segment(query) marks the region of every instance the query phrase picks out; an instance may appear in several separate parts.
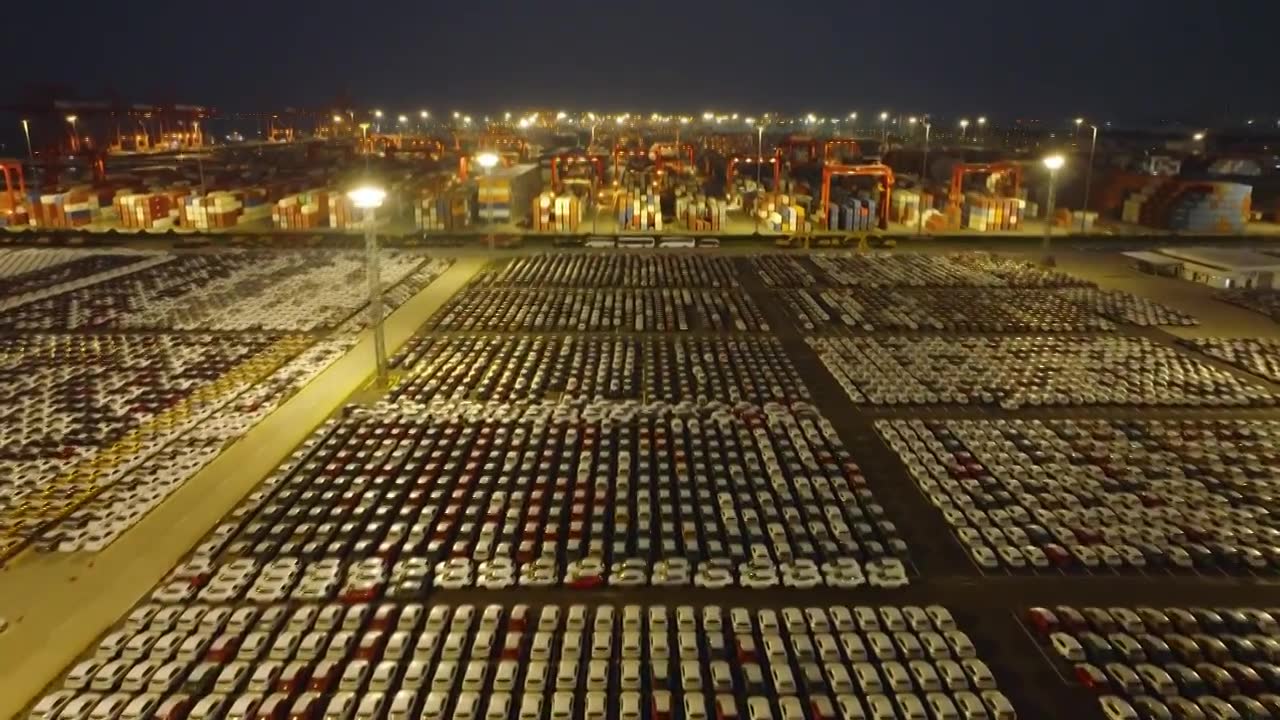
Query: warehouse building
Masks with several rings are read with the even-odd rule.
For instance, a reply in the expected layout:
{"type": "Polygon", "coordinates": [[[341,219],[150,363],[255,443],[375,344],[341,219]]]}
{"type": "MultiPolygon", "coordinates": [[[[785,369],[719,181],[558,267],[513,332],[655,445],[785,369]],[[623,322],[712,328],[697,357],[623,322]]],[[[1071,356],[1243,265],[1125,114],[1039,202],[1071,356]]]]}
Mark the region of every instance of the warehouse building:
{"type": "Polygon", "coordinates": [[[1210,247],[1161,248],[1158,253],[1181,263],[1180,276],[1184,279],[1205,284],[1220,289],[1276,288],[1276,276],[1280,271],[1280,258],[1246,249],[1210,247]]]}

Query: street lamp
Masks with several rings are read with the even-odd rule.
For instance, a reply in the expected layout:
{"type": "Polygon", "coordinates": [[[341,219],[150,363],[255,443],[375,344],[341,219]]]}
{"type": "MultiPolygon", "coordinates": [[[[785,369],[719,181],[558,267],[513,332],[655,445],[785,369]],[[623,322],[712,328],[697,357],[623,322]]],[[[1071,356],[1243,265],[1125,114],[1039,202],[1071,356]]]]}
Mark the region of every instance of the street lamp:
{"type": "Polygon", "coordinates": [[[408,117],[402,114],[398,116],[398,123],[402,125],[408,123],[408,117]]]}
{"type": "Polygon", "coordinates": [[[1088,163],[1086,170],[1086,180],[1084,188],[1084,197],[1081,221],[1081,233],[1085,233],[1087,225],[1087,215],[1090,199],[1091,181],[1097,140],[1099,129],[1096,124],[1089,123],[1092,133],[1091,144],[1088,163]]]}
{"type": "Polygon", "coordinates": [[[925,184],[927,173],[927,160],[931,127],[931,123],[927,115],[921,119],[925,130],[920,177],[919,198],[917,205],[917,236],[923,236],[923,219],[925,188],[925,184]]]}
{"type": "Polygon", "coordinates": [[[383,309],[378,247],[375,232],[375,212],[383,203],[387,193],[381,188],[367,184],[350,191],[346,194],[355,207],[364,210],[365,233],[366,269],[369,297],[369,321],[374,333],[376,372],[377,385],[386,387],[388,378],[386,342],[383,321],[383,309]]]}
{"type": "MultiPolygon", "coordinates": [[[[499,156],[492,152],[483,152],[477,156],[476,161],[484,170],[487,176],[495,165],[499,162],[499,156]]],[[[493,223],[493,211],[490,199],[492,193],[486,192],[486,218],[488,222],[493,223]]],[[[492,231],[489,236],[488,244],[490,249],[494,249],[495,241],[492,231]]]]}
{"type": "Polygon", "coordinates": [[[1056,183],[1058,171],[1064,166],[1065,160],[1063,156],[1054,154],[1044,158],[1042,163],[1049,171],[1050,175],[1044,223],[1044,231],[1042,243],[1042,263],[1047,266],[1054,266],[1054,260],[1050,252],[1050,247],[1052,227],[1052,219],[1055,208],[1056,192],[1056,183]]]}
{"type": "Polygon", "coordinates": [[[420,118],[424,120],[429,119],[430,115],[430,113],[426,110],[421,110],[419,116],[420,114],[420,118]]]}
{"type": "Polygon", "coordinates": [[[967,129],[970,123],[969,119],[961,119],[959,123],[961,130],[961,140],[963,144],[967,129]]]}
{"type": "Polygon", "coordinates": [[[66,120],[71,126],[72,144],[71,148],[72,152],[78,152],[78,143],[76,127],[77,115],[71,114],[66,116],[66,120]]]}
{"type": "Polygon", "coordinates": [[[1075,129],[1075,133],[1077,137],[1080,130],[1084,122],[1084,117],[1078,117],[1074,119],[1075,129]]]}
{"type": "Polygon", "coordinates": [[[1200,142],[1204,140],[1206,136],[1204,132],[1198,132],[1193,135],[1193,141],[1200,142]]]}
{"type": "Polygon", "coordinates": [[[979,140],[981,138],[983,129],[988,119],[984,116],[980,116],[977,120],[978,128],[977,135],[979,140]]]}
{"type": "Polygon", "coordinates": [[[28,151],[28,156],[29,160],[33,160],[33,153],[29,130],[29,121],[25,118],[21,120],[28,151]]]}

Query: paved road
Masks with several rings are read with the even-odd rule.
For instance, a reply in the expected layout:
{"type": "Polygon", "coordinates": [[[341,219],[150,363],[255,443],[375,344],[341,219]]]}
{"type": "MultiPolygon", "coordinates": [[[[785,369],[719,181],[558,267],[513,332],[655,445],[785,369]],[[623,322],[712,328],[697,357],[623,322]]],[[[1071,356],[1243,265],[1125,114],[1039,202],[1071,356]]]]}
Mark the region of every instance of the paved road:
{"type": "MultiPolygon", "coordinates": [[[[42,554],[27,552],[0,570],[0,616],[8,619],[11,626],[0,639],[0,717],[14,717],[23,707],[162,578],[211,529],[352,393],[368,382],[373,370],[372,334],[364,332],[355,347],[214,460],[109,547],[100,553],[42,554]]],[[[388,349],[394,351],[410,337],[420,324],[473,276],[484,262],[476,257],[461,260],[389,316],[386,326],[388,349]]]]}

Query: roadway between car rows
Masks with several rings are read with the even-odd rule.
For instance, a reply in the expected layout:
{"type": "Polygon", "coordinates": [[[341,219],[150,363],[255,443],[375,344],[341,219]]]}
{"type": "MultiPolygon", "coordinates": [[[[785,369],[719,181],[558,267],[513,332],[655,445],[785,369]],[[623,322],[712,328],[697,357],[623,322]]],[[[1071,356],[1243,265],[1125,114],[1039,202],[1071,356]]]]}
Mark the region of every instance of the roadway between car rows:
{"type": "MultiPolygon", "coordinates": [[[[0,613],[11,625],[0,639],[0,717],[13,717],[177,564],[180,559],[309,436],[311,432],[371,377],[374,366],[372,332],[358,334],[356,345],[206,466],[107,548],[97,553],[38,553],[27,551],[0,568],[0,613]]],[[[424,321],[471,279],[484,263],[476,257],[459,261],[389,316],[386,323],[387,348],[392,352],[406,342],[424,321]]]]}

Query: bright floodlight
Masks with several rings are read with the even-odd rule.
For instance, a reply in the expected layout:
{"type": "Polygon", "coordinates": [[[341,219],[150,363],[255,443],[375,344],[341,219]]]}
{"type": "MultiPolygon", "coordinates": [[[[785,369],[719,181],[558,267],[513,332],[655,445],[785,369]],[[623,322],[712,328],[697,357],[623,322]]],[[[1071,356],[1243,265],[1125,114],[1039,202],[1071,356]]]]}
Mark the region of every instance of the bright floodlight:
{"type": "Polygon", "coordinates": [[[756,122],[754,117],[747,117],[745,120],[746,124],[750,126],[755,124],[755,122],[756,122]]]}
{"type": "Polygon", "coordinates": [[[340,124],[342,120],[341,116],[336,114],[332,116],[332,121],[336,124],[340,124]]]}
{"type": "Polygon", "coordinates": [[[915,124],[918,122],[918,118],[914,116],[910,116],[908,119],[909,124],[915,124]]]}
{"type": "Polygon", "coordinates": [[[1085,119],[1081,117],[1077,117],[1074,121],[1077,126],[1079,126],[1083,124],[1084,120],[1085,119]]]}
{"type": "Polygon", "coordinates": [[[423,111],[420,111],[420,117],[423,119],[428,119],[429,117],[429,112],[425,110],[421,110],[423,111]]]}
{"type": "Polygon", "coordinates": [[[385,198],[386,193],[383,189],[372,186],[362,186],[347,193],[348,197],[358,209],[375,209],[381,206],[385,198]]]}
{"type": "Polygon", "coordinates": [[[1061,155],[1052,155],[1044,158],[1043,162],[1046,168],[1052,171],[1055,171],[1063,167],[1065,163],[1065,158],[1061,155]]]}
{"type": "Polygon", "coordinates": [[[987,118],[984,116],[977,118],[977,121],[979,125],[983,125],[987,122],[987,118]]]}
{"type": "Polygon", "coordinates": [[[407,123],[409,118],[405,115],[399,115],[398,118],[398,122],[401,124],[407,123]]]}
{"type": "Polygon", "coordinates": [[[1204,140],[1206,134],[1202,132],[1198,132],[1193,135],[1193,139],[1198,142],[1204,140]]]}
{"type": "Polygon", "coordinates": [[[963,128],[967,128],[970,123],[968,119],[961,119],[959,123],[960,127],[963,128]]]}
{"type": "Polygon", "coordinates": [[[374,116],[378,118],[382,118],[383,114],[381,110],[374,110],[374,116]]]}
{"type": "Polygon", "coordinates": [[[499,159],[495,153],[489,152],[479,154],[476,159],[478,164],[487,170],[493,168],[498,163],[499,159]]]}
{"type": "Polygon", "coordinates": [[[888,119],[889,113],[886,111],[881,113],[879,117],[883,121],[888,119]]]}
{"type": "Polygon", "coordinates": [[[67,114],[66,119],[69,123],[74,124],[77,120],[78,119],[76,115],[72,114],[73,115],[68,115],[67,114]]]}
{"type": "Polygon", "coordinates": [[[556,119],[559,120],[563,120],[567,117],[567,113],[563,111],[559,111],[556,115],[556,119]]]}
{"type": "Polygon", "coordinates": [[[854,120],[858,119],[857,118],[857,112],[851,112],[849,115],[849,119],[854,120]]]}

